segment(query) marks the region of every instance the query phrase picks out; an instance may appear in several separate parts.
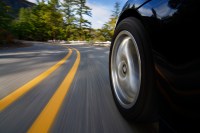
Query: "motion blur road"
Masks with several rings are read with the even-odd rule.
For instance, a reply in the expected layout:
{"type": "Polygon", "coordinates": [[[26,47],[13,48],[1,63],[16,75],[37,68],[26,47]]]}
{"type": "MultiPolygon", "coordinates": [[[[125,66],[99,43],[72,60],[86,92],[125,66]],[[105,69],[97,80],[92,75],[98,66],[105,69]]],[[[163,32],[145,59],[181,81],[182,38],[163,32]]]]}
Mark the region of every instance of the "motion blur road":
{"type": "Polygon", "coordinates": [[[155,133],[157,130],[157,125],[139,124],[135,124],[127,121],[121,116],[116,107],[113,100],[110,87],[108,67],[109,47],[97,47],[84,45],[64,46],[36,43],[31,46],[21,48],[0,50],[0,133],[48,132],[63,133],[155,133]]]}

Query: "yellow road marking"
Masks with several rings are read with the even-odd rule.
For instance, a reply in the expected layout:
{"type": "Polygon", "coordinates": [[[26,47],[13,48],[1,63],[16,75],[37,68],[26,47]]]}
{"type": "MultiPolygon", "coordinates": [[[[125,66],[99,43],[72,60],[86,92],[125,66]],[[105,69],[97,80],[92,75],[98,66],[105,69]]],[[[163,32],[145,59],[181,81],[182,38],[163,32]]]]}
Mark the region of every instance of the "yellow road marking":
{"type": "Polygon", "coordinates": [[[75,62],[74,64],[65,78],[48,103],[37,118],[33,124],[28,131],[28,133],[48,133],[48,132],[56,117],[66,95],[70,87],[75,75],[79,65],[80,61],[80,53],[79,51],[75,49],[77,53],[77,57],[75,62]]]}
{"type": "Polygon", "coordinates": [[[57,69],[63,64],[65,63],[68,58],[69,58],[72,53],[72,51],[70,48],[69,51],[67,55],[61,60],[50,68],[38,76],[34,78],[34,79],[30,81],[7,96],[0,100],[0,111],[4,110],[7,107],[22,96],[23,95],[33,88],[35,86],[45,79],[47,77],[53,72],[57,69]]]}

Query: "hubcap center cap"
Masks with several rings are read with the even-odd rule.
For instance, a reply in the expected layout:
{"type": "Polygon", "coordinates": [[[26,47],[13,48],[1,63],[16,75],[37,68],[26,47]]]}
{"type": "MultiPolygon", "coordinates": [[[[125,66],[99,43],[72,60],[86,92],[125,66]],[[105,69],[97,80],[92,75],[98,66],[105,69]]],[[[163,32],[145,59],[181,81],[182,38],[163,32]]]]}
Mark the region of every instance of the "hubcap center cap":
{"type": "Polygon", "coordinates": [[[123,64],[122,69],[123,74],[126,74],[127,73],[127,69],[126,64],[123,64]]]}

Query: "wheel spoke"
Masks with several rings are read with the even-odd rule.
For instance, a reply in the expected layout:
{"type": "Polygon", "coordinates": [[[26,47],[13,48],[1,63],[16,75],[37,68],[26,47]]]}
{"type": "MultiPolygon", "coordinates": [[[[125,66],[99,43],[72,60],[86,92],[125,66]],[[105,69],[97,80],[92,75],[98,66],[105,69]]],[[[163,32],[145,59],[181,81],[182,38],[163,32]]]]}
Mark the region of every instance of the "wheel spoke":
{"type": "Polygon", "coordinates": [[[116,38],[113,47],[111,58],[111,66],[112,70],[111,71],[112,81],[114,89],[115,95],[116,95],[119,102],[124,108],[131,108],[135,103],[139,94],[140,87],[141,81],[141,64],[139,51],[135,40],[131,33],[127,31],[121,31],[116,38]]]}

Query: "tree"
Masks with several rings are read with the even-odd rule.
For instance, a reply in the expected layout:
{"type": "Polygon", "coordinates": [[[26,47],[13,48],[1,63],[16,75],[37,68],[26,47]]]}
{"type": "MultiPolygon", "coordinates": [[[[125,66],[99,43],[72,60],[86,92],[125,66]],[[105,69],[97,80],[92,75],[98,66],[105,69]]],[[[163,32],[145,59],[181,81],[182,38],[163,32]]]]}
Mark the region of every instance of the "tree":
{"type": "Polygon", "coordinates": [[[62,16],[63,17],[59,9],[59,4],[58,0],[50,0],[48,4],[48,7],[46,12],[44,18],[46,22],[49,26],[50,28],[49,32],[48,32],[52,40],[53,39],[58,39],[59,35],[61,31],[61,27],[63,26],[63,20],[62,16]]]}
{"type": "Polygon", "coordinates": [[[112,18],[118,19],[117,18],[120,12],[120,3],[118,2],[116,2],[114,6],[114,10],[112,12],[112,16],[111,14],[112,18]]]}
{"type": "Polygon", "coordinates": [[[76,21],[75,12],[74,14],[75,10],[76,2],[73,0],[64,0],[62,4],[62,10],[65,22],[64,27],[65,25],[64,30],[64,38],[68,40],[73,40],[74,38],[74,34],[75,34],[77,30],[76,31],[75,19],[76,21]]]}
{"type": "Polygon", "coordinates": [[[31,8],[21,8],[19,14],[19,18],[13,23],[15,32],[19,39],[37,40],[41,40],[43,41],[49,39],[60,39],[61,37],[62,30],[63,26],[63,20],[62,15],[59,9],[59,5],[58,0],[52,0],[47,3],[47,5],[43,0],[41,1],[42,2],[38,1],[37,5],[31,8]]]}
{"type": "MultiPolygon", "coordinates": [[[[86,5],[86,0],[65,0],[60,5],[59,0],[37,0],[37,4],[35,6],[27,8],[21,8],[19,12],[18,18],[15,19],[12,23],[11,28],[13,33],[15,33],[15,34],[18,39],[33,40],[45,41],[50,39],[53,40],[63,39],[72,40],[89,40],[91,37],[91,23],[86,19],[84,18],[87,16],[91,16],[91,9],[87,6],[86,5]]],[[[4,8],[0,8],[0,21],[1,19],[0,27],[1,25],[0,30],[1,30],[3,26],[9,26],[6,24],[8,24],[5,18],[6,13],[5,12],[6,6],[5,8],[0,2],[0,6],[4,8]]]]}
{"type": "Polygon", "coordinates": [[[10,33],[11,29],[11,22],[13,18],[9,15],[11,12],[11,8],[1,1],[0,2],[0,43],[3,44],[11,43],[13,40],[12,34],[10,33]]]}
{"type": "Polygon", "coordinates": [[[115,25],[117,20],[117,18],[120,12],[120,3],[118,2],[116,2],[114,6],[114,10],[113,10],[110,18],[108,22],[104,24],[103,28],[102,26],[102,30],[103,32],[102,33],[105,39],[107,40],[111,40],[111,39],[114,34],[115,25]]]}
{"type": "Polygon", "coordinates": [[[30,17],[31,13],[31,9],[29,9],[21,8],[19,12],[19,16],[18,21],[17,19],[14,23],[14,28],[15,32],[19,38],[20,39],[31,39],[31,37],[30,37],[33,30],[33,25],[32,25],[30,17]]]}
{"type": "Polygon", "coordinates": [[[8,27],[12,19],[12,18],[9,14],[11,11],[10,7],[8,6],[4,3],[0,1],[0,28],[4,29],[8,29],[8,27]]]}
{"type": "Polygon", "coordinates": [[[86,0],[76,0],[77,7],[76,8],[76,15],[78,15],[77,20],[77,24],[79,32],[79,38],[77,39],[84,40],[88,37],[90,36],[91,24],[91,22],[90,22],[84,18],[84,16],[88,16],[90,17],[92,16],[91,9],[90,7],[86,6],[86,0]]]}
{"type": "Polygon", "coordinates": [[[92,33],[93,41],[106,41],[105,35],[102,33],[108,33],[106,32],[105,32],[101,29],[95,29],[97,30],[93,30],[93,35],[92,33]]]}
{"type": "Polygon", "coordinates": [[[45,4],[44,0],[42,0],[40,3],[39,0],[38,1],[37,5],[33,7],[31,16],[32,22],[35,28],[34,27],[34,32],[32,33],[34,37],[34,40],[38,40],[43,41],[49,39],[49,36],[48,31],[50,28],[50,26],[46,23],[45,16],[46,12],[48,11],[48,7],[47,4],[45,4]]]}

